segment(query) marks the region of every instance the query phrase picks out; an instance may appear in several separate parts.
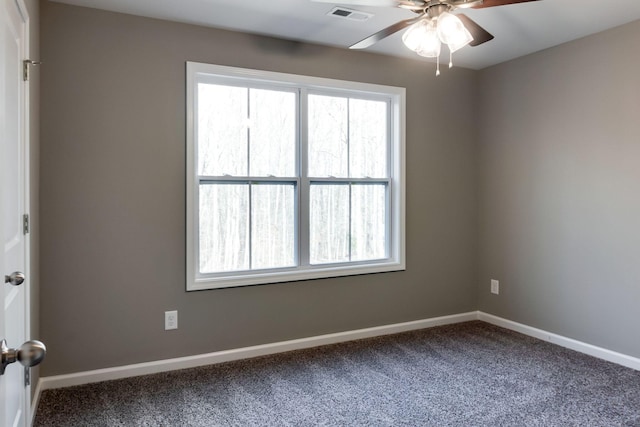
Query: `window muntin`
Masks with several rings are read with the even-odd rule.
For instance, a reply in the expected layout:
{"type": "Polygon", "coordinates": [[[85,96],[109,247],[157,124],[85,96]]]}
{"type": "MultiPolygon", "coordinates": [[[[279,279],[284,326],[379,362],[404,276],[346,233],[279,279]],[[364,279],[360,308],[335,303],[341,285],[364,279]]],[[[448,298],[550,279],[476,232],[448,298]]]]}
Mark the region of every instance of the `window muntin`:
{"type": "Polygon", "coordinates": [[[313,183],[310,188],[310,261],[311,265],[344,262],[380,260],[387,257],[388,229],[387,225],[388,211],[387,195],[388,187],[386,183],[330,183],[329,180],[321,183],[313,183]]]}
{"type": "Polygon", "coordinates": [[[197,155],[199,162],[198,174],[204,176],[296,176],[296,95],[293,91],[269,90],[247,87],[238,87],[220,84],[199,83],[197,90],[198,105],[197,110],[198,118],[197,155]]]}
{"type": "Polygon", "coordinates": [[[388,102],[382,100],[360,99],[354,97],[308,94],[308,117],[309,177],[388,177],[387,162],[389,137],[387,126],[389,121],[388,102]]]}
{"type": "Polygon", "coordinates": [[[295,221],[296,208],[295,204],[296,184],[280,182],[239,182],[235,180],[224,181],[202,182],[200,186],[199,227],[199,275],[272,268],[292,267],[296,265],[295,236],[296,232],[295,221]]]}
{"type": "Polygon", "coordinates": [[[192,63],[187,66],[187,234],[187,289],[192,290],[399,270],[404,269],[404,155],[403,132],[404,89],[192,63]]]}

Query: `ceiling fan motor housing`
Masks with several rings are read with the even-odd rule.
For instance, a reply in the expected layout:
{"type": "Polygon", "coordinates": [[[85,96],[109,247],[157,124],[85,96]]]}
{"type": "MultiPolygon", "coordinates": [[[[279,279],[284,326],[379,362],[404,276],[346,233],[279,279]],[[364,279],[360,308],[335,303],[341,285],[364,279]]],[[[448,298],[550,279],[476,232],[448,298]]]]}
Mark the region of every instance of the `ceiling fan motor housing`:
{"type": "Polygon", "coordinates": [[[478,6],[482,4],[484,0],[431,0],[425,1],[417,0],[413,0],[407,3],[403,2],[400,7],[409,3],[411,4],[411,7],[406,7],[414,12],[420,14],[425,14],[432,18],[437,17],[444,12],[449,12],[459,8],[469,8],[478,6]]]}
{"type": "Polygon", "coordinates": [[[443,1],[443,3],[447,3],[455,8],[469,8],[478,6],[483,4],[483,0],[446,0],[448,1],[443,1]]]}
{"type": "Polygon", "coordinates": [[[436,18],[442,14],[442,13],[447,12],[453,9],[451,6],[445,3],[439,3],[441,4],[436,4],[428,6],[425,10],[425,14],[430,18],[436,18]]]}

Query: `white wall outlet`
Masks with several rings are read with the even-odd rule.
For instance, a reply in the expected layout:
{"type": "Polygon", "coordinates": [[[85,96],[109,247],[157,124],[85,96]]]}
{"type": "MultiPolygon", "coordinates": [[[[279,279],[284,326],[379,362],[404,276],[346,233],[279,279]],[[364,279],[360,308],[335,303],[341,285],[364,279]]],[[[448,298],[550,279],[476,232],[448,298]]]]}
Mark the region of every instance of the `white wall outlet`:
{"type": "Polygon", "coordinates": [[[496,295],[499,294],[499,281],[497,280],[492,279],[491,282],[491,293],[496,295]]]}
{"type": "Polygon", "coordinates": [[[175,311],[166,311],[165,314],[165,330],[169,330],[178,329],[178,314],[177,310],[175,311]]]}

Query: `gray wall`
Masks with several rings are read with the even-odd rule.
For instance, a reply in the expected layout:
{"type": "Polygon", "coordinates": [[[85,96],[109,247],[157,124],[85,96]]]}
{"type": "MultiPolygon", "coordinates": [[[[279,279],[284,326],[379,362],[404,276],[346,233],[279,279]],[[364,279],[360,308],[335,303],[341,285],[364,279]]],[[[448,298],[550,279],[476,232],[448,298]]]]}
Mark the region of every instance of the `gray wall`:
{"type": "Polygon", "coordinates": [[[475,117],[477,97],[477,73],[455,67],[435,79],[432,64],[255,36],[75,7],[42,1],[42,74],[41,216],[41,333],[50,351],[41,373],[53,375],[202,353],[476,310],[477,246],[476,129],[474,120],[451,121],[451,117],[475,117]],[[405,272],[185,293],[185,64],[186,60],[407,87],[407,268],[405,272]],[[163,331],[163,311],[179,310],[179,330],[163,331]]]}
{"type": "Polygon", "coordinates": [[[479,178],[480,186],[479,309],[490,313],[640,358],[640,197],[640,86],[639,71],[640,21],[631,24],[485,70],[480,73],[481,110],[485,112],[481,120],[479,178]],[[489,294],[491,278],[500,279],[501,295],[489,294]]]}

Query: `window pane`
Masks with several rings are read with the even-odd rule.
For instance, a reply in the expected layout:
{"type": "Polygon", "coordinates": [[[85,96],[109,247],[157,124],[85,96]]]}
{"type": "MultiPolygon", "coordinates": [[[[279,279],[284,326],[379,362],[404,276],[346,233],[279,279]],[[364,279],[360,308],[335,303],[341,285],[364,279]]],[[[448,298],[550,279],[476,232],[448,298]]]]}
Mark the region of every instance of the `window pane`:
{"type": "Polygon", "coordinates": [[[197,134],[198,160],[198,174],[212,176],[232,175],[237,176],[245,176],[248,171],[247,141],[248,89],[235,87],[199,83],[198,88],[197,134]]]}
{"type": "Polygon", "coordinates": [[[269,90],[250,89],[250,176],[273,176],[290,177],[296,174],[295,162],[296,126],[296,97],[295,93],[269,90]]]}
{"type": "Polygon", "coordinates": [[[252,269],[287,267],[295,265],[294,241],[295,237],[295,186],[291,184],[258,184],[251,187],[252,212],[251,217],[252,224],[251,228],[252,234],[251,242],[252,248],[252,269]]]}
{"type": "Polygon", "coordinates": [[[356,99],[349,99],[349,145],[350,177],[374,177],[378,178],[387,177],[387,106],[387,102],[356,99]]]}
{"type": "Polygon", "coordinates": [[[200,264],[200,273],[206,273],[243,270],[249,269],[249,235],[248,230],[249,184],[205,184],[200,186],[199,226],[200,264]]]}
{"type": "Polygon", "coordinates": [[[339,185],[312,185],[310,189],[310,264],[317,264],[349,261],[349,188],[348,184],[339,185]]]}
{"type": "Polygon", "coordinates": [[[308,175],[314,177],[325,177],[329,176],[340,177],[348,177],[348,129],[347,98],[315,95],[308,95],[308,175]]]}
{"type": "Polygon", "coordinates": [[[351,261],[381,259],[386,257],[386,227],[385,223],[386,215],[386,186],[378,184],[369,184],[365,185],[353,185],[351,189],[351,261]]]}

